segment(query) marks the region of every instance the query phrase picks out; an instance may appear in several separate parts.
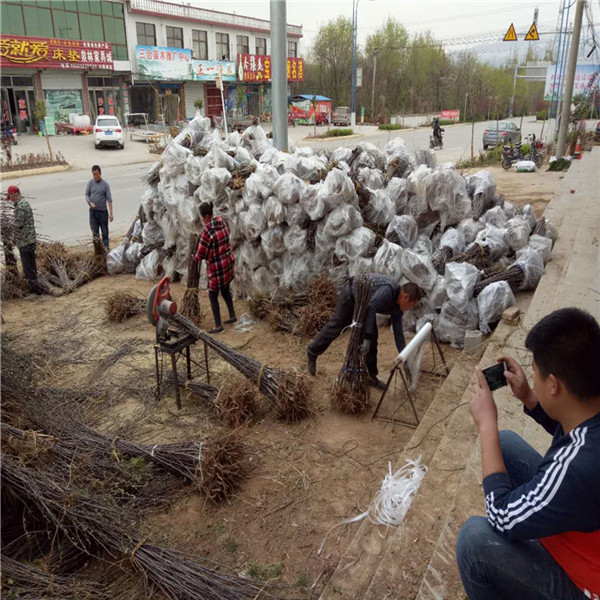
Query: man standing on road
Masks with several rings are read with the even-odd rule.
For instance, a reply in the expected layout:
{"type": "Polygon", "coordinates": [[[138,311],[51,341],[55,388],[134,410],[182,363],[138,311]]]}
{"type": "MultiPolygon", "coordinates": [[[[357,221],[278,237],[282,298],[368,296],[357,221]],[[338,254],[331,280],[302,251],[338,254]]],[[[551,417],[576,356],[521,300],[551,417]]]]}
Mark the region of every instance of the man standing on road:
{"type": "Polygon", "coordinates": [[[86,201],[90,208],[89,214],[90,218],[90,226],[94,237],[98,237],[101,229],[102,235],[102,243],[108,250],[109,246],[109,236],[108,221],[113,222],[113,217],[112,198],[110,188],[107,182],[102,179],[100,166],[95,164],[92,168],[93,179],[88,182],[86,190],[86,201]]]}
{"type": "Polygon", "coordinates": [[[6,199],[14,203],[15,207],[13,222],[13,234],[14,242],[20,253],[23,271],[31,292],[40,295],[44,292],[40,284],[37,277],[36,252],[36,234],[33,213],[30,205],[26,200],[21,197],[20,190],[17,186],[12,185],[8,187],[6,199]]]}

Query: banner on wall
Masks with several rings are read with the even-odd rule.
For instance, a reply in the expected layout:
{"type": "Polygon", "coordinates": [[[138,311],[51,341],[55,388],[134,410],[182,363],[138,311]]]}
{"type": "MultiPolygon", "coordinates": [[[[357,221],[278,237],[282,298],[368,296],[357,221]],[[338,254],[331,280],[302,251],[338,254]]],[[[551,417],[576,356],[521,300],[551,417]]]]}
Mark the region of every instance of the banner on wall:
{"type": "MultiPolygon", "coordinates": [[[[263,82],[271,80],[272,72],[272,64],[271,57],[267,55],[238,54],[238,80],[246,82],[263,82]]],[[[303,81],[303,59],[299,58],[287,57],[287,77],[288,81],[303,81]]]]}
{"type": "MultiPolygon", "coordinates": [[[[591,95],[598,90],[600,66],[596,65],[578,64],[576,68],[573,90],[573,96],[582,95],[591,95]]],[[[555,75],[556,65],[548,65],[547,70],[544,94],[544,99],[550,102],[553,98],[553,93],[556,94],[554,99],[562,100],[564,89],[563,83],[559,73],[555,75]],[[559,94],[562,97],[558,98],[559,94]]]]}
{"type": "Polygon", "coordinates": [[[193,80],[198,81],[216,81],[218,75],[224,81],[236,81],[235,64],[233,61],[201,60],[193,59],[193,80]]]}
{"type": "Polygon", "coordinates": [[[191,50],[180,48],[172,48],[149,46],[144,46],[136,45],[136,52],[137,74],[140,79],[181,80],[193,80],[193,69],[194,69],[191,50]]]}
{"type": "Polygon", "coordinates": [[[81,90],[44,90],[44,95],[46,103],[46,107],[47,115],[53,117],[56,122],[69,122],[69,114],[74,113],[79,114],[83,114],[83,107],[81,90]]]}
{"type": "Polygon", "coordinates": [[[452,120],[459,121],[460,116],[460,112],[459,109],[455,109],[451,110],[442,110],[440,114],[440,118],[444,120],[452,120]]]}
{"type": "Polygon", "coordinates": [[[111,43],[79,40],[67,40],[8,35],[0,38],[0,68],[14,67],[40,69],[73,69],[96,70],[113,70],[112,47],[111,43]]]}

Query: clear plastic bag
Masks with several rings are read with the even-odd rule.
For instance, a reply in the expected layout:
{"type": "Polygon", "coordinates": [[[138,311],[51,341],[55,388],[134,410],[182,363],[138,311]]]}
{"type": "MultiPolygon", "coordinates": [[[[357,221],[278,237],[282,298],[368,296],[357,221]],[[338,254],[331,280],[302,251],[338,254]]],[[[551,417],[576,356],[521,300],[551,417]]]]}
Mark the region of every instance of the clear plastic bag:
{"type": "Polygon", "coordinates": [[[513,169],[517,172],[536,172],[536,164],[532,161],[523,160],[516,162],[513,169]]]}
{"type": "Polygon", "coordinates": [[[385,148],[385,160],[387,169],[393,165],[395,177],[407,177],[411,172],[417,168],[417,162],[414,154],[406,145],[403,139],[399,138],[395,138],[388,142],[385,148]]]}
{"type": "Polygon", "coordinates": [[[248,210],[240,214],[239,219],[240,228],[246,240],[252,241],[257,239],[266,228],[266,221],[261,205],[252,204],[248,210]]]}
{"type": "Polygon", "coordinates": [[[478,268],[468,263],[457,263],[449,262],[445,266],[444,278],[446,282],[446,290],[449,302],[454,306],[461,311],[466,311],[469,302],[473,297],[475,287],[479,279],[480,275],[478,268]]]}
{"type": "Polygon", "coordinates": [[[165,240],[164,236],[163,231],[159,223],[155,221],[149,221],[145,223],[142,232],[142,239],[145,246],[153,246],[163,244],[165,240]]]}
{"type": "Polygon", "coordinates": [[[106,264],[107,262],[107,271],[109,275],[114,275],[122,273],[124,269],[125,250],[126,246],[125,241],[118,246],[109,252],[107,255],[106,264]]]}
{"type": "Polygon", "coordinates": [[[411,249],[418,254],[422,254],[427,256],[432,255],[433,251],[433,245],[431,240],[428,236],[423,234],[419,234],[416,239],[415,243],[411,249]]]}
{"type": "Polygon", "coordinates": [[[315,182],[321,179],[321,175],[327,168],[328,164],[326,158],[315,155],[305,156],[301,151],[307,149],[303,148],[298,150],[295,154],[290,154],[285,157],[285,170],[294,174],[302,180],[310,182],[315,182]]]}
{"type": "Polygon", "coordinates": [[[358,257],[348,265],[348,276],[356,278],[363,274],[371,272],[373,268],[373,259],[364,257],[358,257]]]}
{"type": "Polygon", "coordinates": [[[124,260],[128,263],[132,265],[137,265],[140,261],[142,257],[141,255],[143,246],[142,242],[134,242],[128,246],[125,252],[124,256],[124,260]]]}
{"type": "Polygon", "coordinates": [[[517,260],[512,264],[520,266],[524,274],[524,278],[523,282],[519,287],[520,290],[535,289],[539,282],[544,271],[544,262],[541,252],[531,247],[527,246],[517,252],[517,260]]]}
{"type": "Polygon", "coordinates": [[[288,252],[293,255],[302,256],[307,250],[307,231],[303,229],[298,225],[291,225],[284,235],[284,242],[288,252]]]}
{"type": "Polygon", "coordinates": [[[386,239],[390,241],[398,244],[403,248],[412,248],[418,236],[418,227],[415,218],[410,215],[394,216],[387,228],[385,235],[386,239]]]}
{"type": "Polygon", "coordinates": [[[304,211],[301,204],[296,204],[292,205],[284,205],[284,219],[286,223],[290,225],[294,225],[305,226],[309,221],[310,223],[310,218],[304,211]]]}
{"type": "Polygon", "coordinates": [[[507,219],[502,207],[496,206],[487,211],[480,217],[480,221],[485,224],[488,225],[488,224],[498,228],[506,228],[507,219]]]}
{"type": "Polygon", "coordinates": [[[259,125],[251,125],[241,134],[241,139],[243,146],[251,152],[256,159],[263,154],[271,145],[264,130],[259,125]]]}
{"type": "Polygon", "coordinates": [[[358,209],[358,199],[353,182],[348,175],[339,169],[332,169],[327,175],[318,191],[318,194],[328,212],[342,204],[350,204],[358,209]]]}
{"type": "Polygon", "coordinates": [[[204,172],[200,181],[200,187],[194,192],[194,196],[197,200],[199,204],[203,202],[212,202],[215,207],[221,208],[229,203],[229,190],[227,186],[230,182],[232,177],[228,170],[223,168],[214,168],[204,172]]]}
{"type": "Polygon", "coordinates": [[[531,227],[528,221],[524,217],[516,216],[509,220],[506,225],[506,230],[507,228],[510,248],[515,252],[518,250],[527,246],[528,241],[531,231],[531,227]]]}
{"type": "Polygon", "coordinates": [[[297,204],[303,196],[308,185],[298,177],[292,173],[288,172],[279,177],[275,182],[274,187],[274,193],[283,205],[288,205],[297,204]]]}
{"type": "Polygon", "coordinates": [[[496,185],[495,180],[491,172],[484,170],[482,170],[472,175],[466,177],[467,189],[469,195],[475,203],[478,200],[482,201],[484,205],[492,205],[496,195],[496,185]]]}
{"type": "Polygon", "coordinates": [[[509,284],[505,281],[499,281],[486,286],[481,292],[477,298],[479,315],[479,327],[482,332],[487,334],[491,332],[489,324],[499,321],[502,315],[503,311],[515,304],[515,298],[509,284]]]}
{"type": "Polygon", "coordinates": [[[375,233],[366,227],[359,227],[347,235],[337,238],[335,245],[335,254],[340,261],[351,263],[359,257],[365,257],[374,255],[375,233]]]}
{"type": "Polygon", "coordinates": [[[356,148],[357,156],[352,165],[353,170],[357,172],[360,168],[367,167],[382,170],[385,168],[385,158],[382,152],[374,145],[370,143],[360,143],[356,148]]]}
{"type": "Polygon", "coordinates": [[[474,299],[469,301],[466,311],[461,311],[448,301],[443,304],[440,314],[434,321],[434,329],[437,336],[440,341],[451,344],[454,348],[462,348],[464,345],[465,330],[474,330],[478,324],[478,310],[477,301],[474,299]]]}
{"type": "Polygon", "coordinates": [[[372,192],[371,197],[367,205],[363,207],[362,212],[366,222],[382,227],[387,226],[394,217],[394,206],[385,189],[380,189],[372,192]]]}
{"type": "Polygon", "coordinates": [[[516,210],[513,204],[507,201],[504,201],[502,205],[502,209],[507,219],[508,220],[509,220],[516,216],[516,210]]]}
{"type": "Polygon", "coordinates": [[[268,259],[271,260],[278,256],[280,256],[285,253],[286,249],[284,238],[285,229],[280,225],[268,228],[267,230],[263,232],[261,236],[263,248],[268,259]]]}
{"type": "Polygon", "coordinates": [[[264,295],[270,295],[276,288],[276,284],[271,276],[267,267],[261,266],[253,272],[251,277],[252,283],[252,289],[253,293],[264,295]]]}
{"type": "Polygon", "coordinates": [[[170,177],[174,177],[184,172],[187,160],[194,155],[190,150],[176,143],[170,142],[163,152],[162,157],[163,168],[170,177]]]}
{"type": "Polygon", "coordinates": [[[223,168],[231,172],[232,172],[239,168],[239,165],[233,157],[229,156],[221,146],[223,144],[213,144],[206,158],[208,159],[211,168],[223,168]]]}
{"type": "Polygon", "coordinates": [[[459,254],[463,252],[466,246],[465,238],[460,229],[454,228],[448,228],[442,235],[439,242],[439,248],[449,248],[452,252],[452,258],[456,258],[459,254]]]}
{"type": "Polygon", "coordinates": [[[226,142],[228,146],[232,147],[236,147],[241,146],[242,141],[241,140],[241,136],[239,132],[237,131],[233,131],[228,133],[225,139],[226,142]]]}
{"type": "Polygon", "coordinates": [[[300,200],[300,204],[303,210],[309,217],[312,221],[318,221],[326,214],[327,210],[325,202],[321,193],[322,185],[320,182],[319,184],[307,186],[300,200]]]}
{"type": "Polygon", "coordinates": [[[263,210],[268,228],[285,222],[285,213],[283,204],[278,199],[276,196],[270,196],[265,202],[263,206],[263,210]]]}
{"type": "Polygon", "coordinates": [[[259,158],[259,163],[269,165],[277,169],[279,173],[283,173],[286,156],[284,153],[273,147],[269,147],[259,158]]]}
{"type": "Polygon", "coordinates": [[[453,225],[457,224],[471,213],[471,203],[467,192],[465,180],[456,171],[453,166],[442,166],[432,171],[431,176],[427,184],[427,198],[430,209],[439,211],[442,231],[449,225],[453,225]]]}
{"type": "Polygon", "coordinates": [[[204,117],[197,111],[195,116],[174,139],[175,144],[186,144],[187,148],[193,148],[200,142],[203,137],[210,129],[210,120],[204,117]]]}
{"type": "Polygon", "coordinates": [[[540,252],[544,261],[544,265],[551,260],[552,245],[552,241],[550,238],[543,236],[535,234],[531,235],[528,241],[528,246],[540,252]]]}
{"type": "Polygon", "coordinates": [[[325,234],[335,238],[346,235],[355,229],[363,226],[363,219],[360,213],[351,205],[340,205],[329,214],[327,218],[324,230],[325,234]]]}
{"type": "Polygon", "coordinates": [[[509,250],[508,233],[506,229],[501,229],[489,224],[488,223],[483,230],[479,232],[475,240],[482,245],[489,247],[490,253],[490,260],[493,262],[506,255],[509,250]]]}
{"type": "Polygon", "coordinates": [[[388,241],[384,239],[382,244],[377,251],[373,260],[373,271],[379,273],[390,276],[398,283],[402,276],[401,266],[402,248],[397,244],[388,241]]]}
{"type": "Polygon", "coordinates": [[[209,159],[205,156],[204,157],[196,156],[191,156],[187,162],[185,168],[185,174],[189,182],[196,186],[200,185],[202,176],[209,167],[210,165],[209,159]]]}
{"type": "Polygon", "coordinates": [[[247,205],[254,203],[261,203],[272,195],[279,195],[274,192],[274,187],[280,176],[276,169],[269,165],[258,165],[256,169],[246,181],[243,193],[243,197],[247,205]]]}
{"type": "Polygon", "coordinates": [[[286,253],[283,257],[283,271],[280,280],[280,286],[290,288],[296,291],[304,289],[309,279],[314,271],[312,257],[308,256],[294,256],[286,253]]]}
{"type": "Polygon", "coordinates": [[[438,275],[436,282],[428,297],[431,305],[433,309],[437,311],[441,310],[444,303],[448,298],[447,291],[447,285],[445,280],[443,276],[438,275]]]}
{"type": "Polygon", "coordinates": [[[410,281],[414,283],[427,292],[432,290],[437,280],[437,273],[433,265],[432,259],[430,255],[415,252],[412,250],[407,249],[403,251],[401,263],[403,275],[410,281]]]}
{"type": "Polygon", "coordinates": [[[537,223],[537,219],[533,210],[530,204],[528,204],[523,207],[522,212],[523,217],[527,219],[529,223],[532,231],[536,227],[537,223]]]}
{"type": "Polygon", "coordinates": [[[421,165],[408,176],[409,190],[411,195],[408,202],[407,209],[409,213],[416,217],[428,211],[428,187],[432,178],[432,170],[425,165],[421,165]]]}
{"type": "Polygon", "coordinates": [[[140,279],[153,280],[157,279],[162,273],[161,263],[159,251],[155,249],[143,258],[136,269],[135,277],[140,279]]]}
{"type": "Polygon", "coordinates": [[[357,178],[359,182],[362,186],[366,187],[372,190],[382,189],[384,186],[384,181],[383,174],[380,170],[373,169],[366,167],[364,167],[358,170],[357,178]]]}
{"type": "Polygon", "coordinates": [[[257,164],[257,162],[246,148],[239,146],[233,149],[234,153],[234,159],[240,168],[244,168],[252,166],[257,164]]]}
{"type": "Polygon", "coordinates": [[[345,162],[347,165],[352,155],[352,149],[347,147],[340,147],[335,149],[332,154],[330,160],[330,164],[345,162]]]}
{"type": "Polygon", "coordinates": [[[465,240],[465,244],[468,245],[472,243],[476,238],[479,232],[485,228],[485,225],[479,221],[470,218],[466,218],[461,221],[457,226],[457,230],[463,234],[465,240]]]}
{"type": "Polygon", "coordinates": [[[393,177],[388,183],[385,189],[387,191],[390,198],[394,204],[394,210],[396,215],[402,215],[406,211],[409,197],[409,185],[408,180],[403,178],[393,177]]]}

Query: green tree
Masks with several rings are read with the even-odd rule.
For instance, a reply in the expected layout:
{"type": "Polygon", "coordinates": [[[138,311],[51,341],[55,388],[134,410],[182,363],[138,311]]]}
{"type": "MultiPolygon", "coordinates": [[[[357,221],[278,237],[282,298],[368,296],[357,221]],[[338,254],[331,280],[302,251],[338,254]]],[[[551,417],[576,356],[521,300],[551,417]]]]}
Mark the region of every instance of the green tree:
{"type": "Polygon", "coordinates": [[[35,103],[34,114],[34,118],[39,121],[44,121],[44,131],[49,151],[50,161],[52,161],[52,153],[50,141],[45,121],[46,117],[46,107],[44,99],[38,99],[35,103]]]}

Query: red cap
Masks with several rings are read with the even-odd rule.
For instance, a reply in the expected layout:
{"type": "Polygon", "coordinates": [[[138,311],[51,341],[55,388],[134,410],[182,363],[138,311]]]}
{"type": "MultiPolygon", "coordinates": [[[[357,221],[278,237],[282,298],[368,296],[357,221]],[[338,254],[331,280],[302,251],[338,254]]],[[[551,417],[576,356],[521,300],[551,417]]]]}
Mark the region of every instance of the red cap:
{"type": "Polygon", "coordinates": [[[5,197],[9,198],[12,194],[16,193],[20,193],[20,191],[18,187],[14,185],[10,185],[12,186],[9,186],[7,192],[7,196],[5,197]]]}

